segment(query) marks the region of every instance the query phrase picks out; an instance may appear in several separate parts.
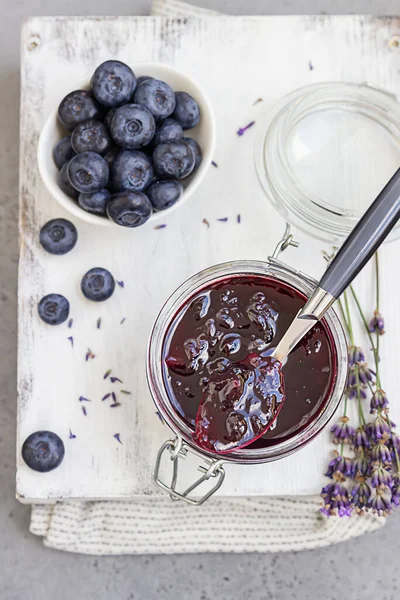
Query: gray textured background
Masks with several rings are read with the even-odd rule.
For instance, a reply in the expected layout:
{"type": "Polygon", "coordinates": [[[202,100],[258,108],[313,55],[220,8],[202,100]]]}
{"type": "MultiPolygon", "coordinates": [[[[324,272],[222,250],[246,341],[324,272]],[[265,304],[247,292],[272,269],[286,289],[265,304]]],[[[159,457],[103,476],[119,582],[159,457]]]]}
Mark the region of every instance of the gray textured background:
{"type": "MultiPolygon", "coordinates": [[[[19,61],[19,28],[21,19],[28,15],[116,15],[145,15],[149,12],[150,0],[40,0],[0,0],[0,19],[2,34],[0,38],[0,187],[0,346],[1,350],[0,371],[1,408],[0,413],[0,600],[35,600],[54,596],[59,600],[108,600],[115,597],[119,600],[155,599],[230,600],[244,596],[249,600],[271,598],[306,600],[319,598],[333,600],[345,597],[355,600],[391,600],[398,597],[400,581],[397,556],[400,527],[400,513],[392,517],[384,530],[345,544],[317,551],[278,555],[192,555],[172,557],[133,557],[99,558],[65,554],[45,549],[39,540],[28,534],[29,508],[18,504],[14,498],[14,488],[16,389],[16,301],[19,61]]],[[[399,12],[399,0],[247,0],[197,0],[198,5],[232,14],[368,13],[391,15],[399,12]]]]}

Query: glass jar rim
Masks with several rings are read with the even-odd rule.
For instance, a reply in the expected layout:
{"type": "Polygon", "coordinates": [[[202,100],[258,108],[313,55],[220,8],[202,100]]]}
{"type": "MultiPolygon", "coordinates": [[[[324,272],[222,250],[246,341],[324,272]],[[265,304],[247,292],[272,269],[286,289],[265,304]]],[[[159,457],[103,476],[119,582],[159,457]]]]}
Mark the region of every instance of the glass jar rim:
{"type": "MultiPolygon", "coordinates": [[[[364,116],[384,127],[397,142],[400,140],[400,105],[393,94],[370,84],[359,84],[343,82],[323,82],[296,89],[281,99],[269,112],[266,117],[266,125],[261,132],[255,144],[254,157],[257,175],[263,190],[269,200],[287,221],[315,237],[332,243],[348,235],[362,214],[335,205],[324,200],[303,185],[296,176],[290,164],[286,146],[289,134],[299,121],[309,115],[322,111],[328,107],[364,116]]],[[[396,239],[400,234],[400,222],[393,230],[388,239],[396,239]]]]}
{"type": "MultiPolygon", "coordinates": [[[[174,409],[168,395],[163,376],[163,351],[165,337],[172,320],[184,303],[203,287],[230,276],[239,276],[254,275],[267,276],[290,285],[308,296],[315,288],[316,282],[311,278],[276,259],[270,258],[266,262],[258,261],[236,261],[216,265],[198,273],[187,280],[172,294],[162,308],[154,324],[149,341],[147,359],[147,377],[150,390],[157,409],[172,431],[191,447],[201,451],[206,457],[221,458],[221,455],[207,451],[197,445],[193,439],[193,431],[174,409]]],[[[239,450],[223,456],[223,461],[245,464],[253,464],[267,462],[281,458],[298,450],[320,432],[333,415],[336,410],[343,395],[347,379],[348,363],[347,339],[340,320],[332,307],[323,319],[331,334],[337,353],[337,372],[330,396],[325,406],[303,430],[281,443],[265,448],[239,450]]]]}

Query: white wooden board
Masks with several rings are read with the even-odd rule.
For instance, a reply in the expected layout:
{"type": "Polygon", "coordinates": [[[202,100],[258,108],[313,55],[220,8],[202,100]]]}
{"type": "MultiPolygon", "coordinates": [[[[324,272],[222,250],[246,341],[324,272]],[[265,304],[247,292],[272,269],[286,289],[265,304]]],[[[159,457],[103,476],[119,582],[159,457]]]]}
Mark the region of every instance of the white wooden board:
{"type": "MultiPolygon", "coordinates": [[[[400,52],[388,46],[389,39],[400,32],[400,19],[357,17],[316,17],[216,18],[174,21],[155,18],[30,18],[22,31],[22,69],[20,200],[21,255],[19,277],[19,341],[17,473],[17,493],[22,501],[42,502],[65,498],[91,499],[125,498],[159,493],[151,481],[156,451],[171,432],[159,422],[145,380],[146,347],[151,325],[165,299],[184,279],[201,269],[221,261],[246,258],[263,259],[271,252],[284,231],[284,221],[267,203],[258,184],[253,163],[253,145],[265,111],[287,92],[309,83],[328,80],[371,81],[396,93],[400,92],[400,52]],[[146,60],[166,62],[194,76],[207,89],[217,117],[218,137],[215,159],[219,168],[211,167],[202,186],[184,207],[165,219],[168,227],[159,231],[148,225],[133,231],[98,228],[73,219],[80,233],[76,250],[60,258],[45,253],[38,245],[38,230],[50,217],[69,217],[48,194],[40,180],[36,163],[36,147],[41,125],[61,98],[89,75],[100,62],[111,57],[130,63],[146,60]],[[59,469],[43,476],[28,469],[20,458],[20,445],[31,432],[44,428],[57,432],[65,441],[66,457],[59,469]],[[109,268],[116,278],[125,282],[111,300],[99,306],[84,300],[78,287],[83,274],[94,265],[109,268]],[[64,294],[71,302],[72,328],[44,326],[37,316],[37,301],[50,291],[64,294]],[[119,395],[122,406],[112,409],[100,398],[113,388],[131,390],[132,396],[119,395]],[[119,386],[106,383],[102,376],[109,367],[124,383],[119,386]],[[256,125],[240,138],[236,135],[237,129],[255,119],[256,125]],[[78,397],[82,395],[91,399],[84,417],[78,397]],[[86,348],[90,347],[97,357],[85,363],[86,348]],[[98,317],[103,318],[100,331],[95,327],[98,317]],[[236,214],[242,214],[242,225],[236,224],[236,214]],[[219,217],[230,217],[227,223],[216,222],[219,217]],[[201,221],[206,217],[211,224],[209,230],[201,221]],[[119,432],[122,445],[112,436],[119,432]],[[77,438],[68,439],[69,428],[77,438]],[[73,349],[67,338],[74,336],[73,349]],[[264,101],[253,106],[259,96],[264,101]]],[[[270,495],[319,493],[330,449],[327,430],[301,452],[274,464],[250,467],[229,466],[221,495],[266,494],[270,495]]],[[[382,305],[389,328],[382,347],[384,384],[392,399],[394,416],[400,417],[396,371],[400,333],[399,303],[400,282],[398,273],[399,243],[393,243],[382,249],[382,305]]],[[[322,272],[321,244],[299,233],[300,249],[286,251],[285,260],[315,276],[322,272]]],[[[367,269],[358,284],[364,305],[373,309],[371,273],[367,269]]]]}

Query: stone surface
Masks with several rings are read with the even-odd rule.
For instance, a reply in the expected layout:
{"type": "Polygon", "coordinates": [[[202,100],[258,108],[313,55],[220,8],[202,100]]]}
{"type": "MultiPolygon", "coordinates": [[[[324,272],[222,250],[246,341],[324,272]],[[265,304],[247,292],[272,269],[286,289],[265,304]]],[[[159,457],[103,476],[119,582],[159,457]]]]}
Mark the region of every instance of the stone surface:
{"type": "MultiPolygon", "coordinates": [[[[28,534],[29,508],[20,505],[14,498],[16,389],[16,318],[18,123],[19,65],[19,22],[24,16],[34,14],[146,14],[151,3],[145,0],[116,0],[111,4],[101,0],[72,0],[66,4],[58,0],[20,0],[13,4],[2,1],[0,8],[4,29],[0,41],[0,78],[2,82],[2,93],[0,99],[0,127],[2,143],[0,149],[1,192],[0,197],[0,329],[1,349],[0,372],[0,531],[0,600],[38,600],[56,595],[59,600],[84,599],[107,600],[114,595],[120,600],[190,598],[194,600],[228,600],[246,595],[248,600],[271,598],[306,600],[312,598],[337,599],[344,595],[358,600],[379,597],[383,600],[391,600],[399,596],[400,576],[394,560],[400,532],[400,513],[391,519],[389,526],[379,532],[343,545],[307,553],[279,555],[144,557],[99,558],[64,554],[44,549],[40,541],[28,534]]],[[[354,12],[394,14],[399,7],[395,0],[353,0],[350,7],[347,1],[310,0],[299,3],[287,0],[278,6],[274,0],[198,0],[205,7],[233,13],[267,13],[354,12]]]]}

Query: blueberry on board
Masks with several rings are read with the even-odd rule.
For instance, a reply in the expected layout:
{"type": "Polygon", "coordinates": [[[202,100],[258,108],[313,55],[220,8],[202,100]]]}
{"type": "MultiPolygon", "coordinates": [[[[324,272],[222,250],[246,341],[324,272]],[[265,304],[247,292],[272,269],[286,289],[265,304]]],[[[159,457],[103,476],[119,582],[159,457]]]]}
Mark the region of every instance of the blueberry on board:
{"type": "Polygon", "coordinates": [[[152,182],[154,173],[151,159],[144,153],[140,151],[136,151],[124,150],[118,154],[111,167],[110,174],[110,186],[116,192],[126,190],[141,191],[148,187],[152,182]]]}
{"type": "Polygon", "coordinates": [[[175,107],[175,94],[172,88],[164,81],[153,79],[149,79],[141,83],[141,84],[136,90],[134,97],[134,102],[146,107],[156,119],[164,119],[171,115],[175,107]]]}
{"type": "Polygon", "coordinates": [[[61,168],[58,174],[57,181],[58,185],[62,191],[70,197],[74,198],[78,198],[79,193],[71,184],[68,176],[68,172],[69,160],[61,168]]]}
{"type": "Polygon", "coordinates": [[[110,128],[112,137],[117,144],[124,148],[133,150],[138,149],[149,144],[153,137],[155,132],[155,121],[153,116],[148,109],[137,104],[127,104],[117,109],[112,119],[110,128]]]}
{"type": "Polygon", "coordinates": [[[155,149],[153,155],[153,164],[156,171],[161,177],[181,179],[187,176],[193,171],[195,163],[195,158],[194,153],[190,145],[186,142],[179,140],[159,144],[155,149]]]}
{"type": "Polygon", "coordinates": [[[97,67],[91,79],[91,88],[96,99],[103,105],[112,108],[120,106],[130,101],[135,90],[136,86],[136,77],[131,68],[124,63],[116,60],[108,60],[97,67]]]}
{"type": "Polygon", "coordinates": [[[79,206],[86,211],[94,214],[99,215],[106,216],[107,212],[106,213],[107,204],[111,197],[111,193],[106,189],[104,189],[97,192],[90,194],[84,194],[80,193],[78,199],[79,206]]]}
{"type": "Polygon", "coordinates": [[[155,133],[154,137],[152,141],[153,146],[166,142],[174,140],[178,140],[182,139],[183,135],[183,131],[181,125],[176,121],[170,118],[168,118],[160,124],[155,133]]]}
{"type": "Polygon", "coordinates": [[[144,75],[137,78],[137,86],[138,86],[145,81],[152,79],[154,79],[153,77],[146,75],[144,75]]]}
{"type": "Polygon", "coordinates": [[[114,143],[104,156],[103,154],[103,157],[106,161],[109,167],[110,168],[117,155],[121,152],[121,148],[115,144],[114,143]]]}
{"type": "Polygon", "coordinates": [[[104,301],[111,297],[115,289],[115,281],[111,273],[107,270],[103,268],[97,267],[89,270],[83,277],[81,283],[81,288],[84,295],[87,299],[98,302],[100,301],[104,301]]]}
{"type": "Polygon", "coordinates": [[[64,458],[65,450],[63,442],[59,436],[52,432],[48,431],[38,431],[29,435],[23,444],[22,449],[22,457],[28,467],[39,472],[48,472],[58,467],[64,458]]]}
{"type": "Polygon", "coordinates": [[[119,225],[132,228],[142,225],[149,219],[152,213],[152,204],[146,195],[141,192],[125,191],[113,195],[107,207],[107,213],[110,219],[119,225]]]}
{"type": "Polygon", "coordinates": [[[99,154],[92,152],[85,152],[75,156],[68,164],[67,174],[71,184],[78,192],[85,193],[91,193],[99,191],[107,186],[109,178],[109,168],[107,163],[99,154]]]}
{"type": "Polygon", "coordinates": [[[78,238],[77,229],[73,223],[63,218],[57,218],[49,221],[41,228],[39,238],[42,247],[49,253],[57,255],[62,255],[67,253],[74,248],[78,238]]]}
{"type": "Polygon", "coordinates": [[[108,151],[112,144],[112,140],[109,132],[104,123],[94,120],[89,120],[76,126],[72,132],[71,139],[72,147],[76,153],[80,153],[88,151],[95,152],[102,155],[108,151]]]}
{"type": "Polygon", "coordinates": [[[64,137],[54,146],[52,155],[54,162],[59,169],[75,155],[74,149],[72,148],[71,141],[71,136],[64,137]]]}
{"type": "Polygon", "coordinates": [[[41,319],[49,325],[58,325],[66,321],[69,315],[69,302],[65,297],[59,294],[48,294],[41,299],[38,305],[38,312],[41,319]]]}
{"type": "Polygon", "coordinates": [[[200,110],[199,106],[192,96],[185,92],[176,92],[175,95],[176,102],[175,109],[171,117],[179,122],[184,130],[193,128],[200,122],[200,110]]]}
{"type": "Polygon", "coordinates": [[[111,108],[107,113],[104,119],[104,123],[108,129],[109,127],[110,129],[111,122],[116,110],[116,108],[111,108]]]}
{"type": "Polygon", "coordinates": [[[195,163],[194,167],[193,172],[196,171],[202,161],[202,151],[200,146],[196,140],[192,138],[186,137],[185,136],[182,140],[188,143],[192,149],[195,157],[195,163]]]}
{"type": "Polygon", "coordinates": [[[151,185],[148,189],[147,194],[155,210],[159,211],[167,209],[174,205],[181,197],[183,192],[183,187],[181,183],[175,180],[162,180],[151,185]]]}
{"type": "Polygon", "coordinates": [[[101,109],[91,92],[84,90],[79,90],[69,93],[61,102],[58,109],[59,119],[64,127],[72,131],[78,124],[90,119],[96,119],[101,117],[101,109]]]}

